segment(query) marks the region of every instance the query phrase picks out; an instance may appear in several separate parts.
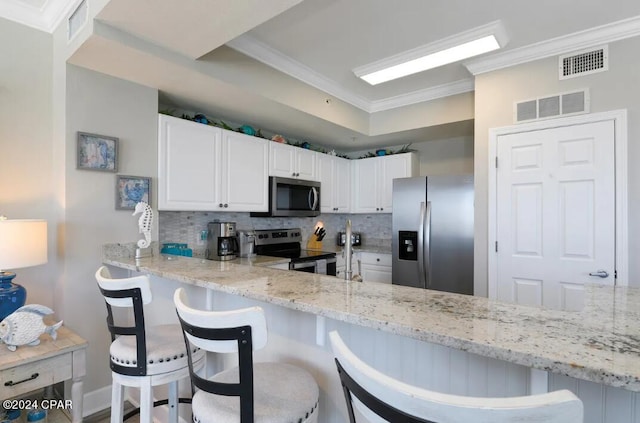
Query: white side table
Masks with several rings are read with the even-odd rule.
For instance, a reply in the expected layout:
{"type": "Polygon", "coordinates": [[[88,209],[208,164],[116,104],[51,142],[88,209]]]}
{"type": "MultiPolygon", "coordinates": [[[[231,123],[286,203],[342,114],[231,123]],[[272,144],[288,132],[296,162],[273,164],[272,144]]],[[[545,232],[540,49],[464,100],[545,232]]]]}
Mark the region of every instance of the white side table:
{"type": "Polygon", "coordinates": [[[15,352],[9,351],[4,344],[0,344],[0,400],[11,398],[64,381],[72,381],[71,394],[72,407],[70,411],[73,423],[82,423],[83,389],[83,379],[86,374],[86,355],[87,341],[64,326],[57,330],[57,340],[53,341],[49,335],[42,335],[40,346],[19,346],[15,352]]]}

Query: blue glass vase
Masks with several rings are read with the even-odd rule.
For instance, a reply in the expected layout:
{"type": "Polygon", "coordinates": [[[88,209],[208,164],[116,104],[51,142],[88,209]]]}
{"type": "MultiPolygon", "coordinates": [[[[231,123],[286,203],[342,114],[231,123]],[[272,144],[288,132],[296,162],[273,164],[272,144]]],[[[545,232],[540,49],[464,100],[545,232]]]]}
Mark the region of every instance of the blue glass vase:
{"type": "Polygon", "coordinates": [[[12,272],[0,272],[0,322],[16,310],[24,305],[26,300],[26,289],[20,285],[11,282],[15,278],[16,274],[12,272]]]}

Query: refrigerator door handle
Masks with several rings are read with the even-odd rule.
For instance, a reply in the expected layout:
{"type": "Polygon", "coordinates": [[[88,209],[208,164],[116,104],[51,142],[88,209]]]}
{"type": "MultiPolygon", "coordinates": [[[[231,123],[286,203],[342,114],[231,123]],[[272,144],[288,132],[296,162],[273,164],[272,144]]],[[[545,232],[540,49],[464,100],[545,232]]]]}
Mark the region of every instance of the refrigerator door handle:
{"type": "Polygon", "coordinates": [[[418,270],[420,287],[426,288],[426,280],[425,263],[424,259],[425,255],[425,243],[424,236],[425,232],[426,208],[425,202],[420,202],[420,210],[419,227],[417,235],[417,248],[418,270]]]}
{"type": "Polygon", "coordinates": [[[424,256],[424,264],[425,270],[424,274],[425,284],[425,288],[429,288],[431,284],[431,268],[430,257],[431,225],[431,203],[429,200],[426,204],[425,218],[424,225],[425,229],[424,240],[424,250],[423,248],[424,256]]]}

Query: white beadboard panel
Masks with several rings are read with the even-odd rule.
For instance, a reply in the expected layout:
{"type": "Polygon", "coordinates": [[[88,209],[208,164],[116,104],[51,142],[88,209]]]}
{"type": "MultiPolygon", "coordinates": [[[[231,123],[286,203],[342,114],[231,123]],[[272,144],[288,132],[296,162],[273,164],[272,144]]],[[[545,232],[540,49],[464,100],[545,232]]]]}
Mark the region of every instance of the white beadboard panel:
{"type": "Polygon", "coordinates": [[[551,374],[549,380],[549,390],[568,389],[575,393],[584,402],[585,416],[584,423],[640,423],[640,394],[619,388],[605,386],[560,375],[551,374]]]}
{"type": "MultiPolygon", "coordinates": [[[[332,330],[337,330],[350,348],[365,361],[386,374],[417,386],[452,394],[495,397],[527,395],[529,387],[529,368],[456,350],[326,318],[325,336],[332,330]]],[[[319,422],[342,423],[348,420],[343,396],[329,344],[322,346],[316,345],[316,315],[288,309],[238,296],[215,292],[213,306],[219,310],[239,308],[258,305],[264,309],[269,331],[269,341],[266,348],[255,354],[256,361],[279,361],[291,363],[307,369],[315,378],[321,389],[319,416],[319,422]]],[[[639,394],[617,388],[608,387],[559,375],[549,374],[549,390],[569,389],[583,400],[585,407],[585,423],[640,423],[640,419],[636,410],[640,410],[639,394]]],[[[233,363],[234,358],[225,360],[225,366],[233,363]]],[[[189,294],[196,294],[192,287],[189,294]]]]}

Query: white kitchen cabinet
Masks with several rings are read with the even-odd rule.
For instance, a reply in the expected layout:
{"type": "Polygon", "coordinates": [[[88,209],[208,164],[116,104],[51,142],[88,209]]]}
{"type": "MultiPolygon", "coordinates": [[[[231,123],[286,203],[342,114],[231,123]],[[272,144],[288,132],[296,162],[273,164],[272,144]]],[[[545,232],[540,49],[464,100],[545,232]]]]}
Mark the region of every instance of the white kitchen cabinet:
{"type": "Polygon", "coordinates": [[[158,210],[213,210],[217,208],[219,192],[216,188],[220,182],[220,167],[214,165],[214,160],[220,157],[222,129],[164,115],[159,115],[158,173],[158,210]]]}
{"type": "Polygon", "coordinates": [[[270,141],[231,131],[223,130],[222,135],[220,192],[221,196],[217,207],[226,211],[268,211],[268,153],[270,141]]]}
{"type": "Polygon", "coordinates": [[[318,177],[317,162],[317,155],[320,154],[310,150],[275,142],[269,142],[269,176],[275,176],[308,180],[319,181],[318,177]]]}
{"type": "Polygon", "coordinates": [[[357,254],[361,264],[361,274],[363,281],[368,282],[392,283],[392,258],[391,254],[380,254],[365,252],[361,252],[357,254]]]}
{"type": "Polygon", "coordinates": [[[317,159],[319,180],[321,183],[321,213],[350,213],[351,178],[351,161],[340,157],[323,154],[318,154],[317,159]]]}
{"type": "Polygon", "coordinates": [[[159,115],[158,190],[159,210],[226,211],[268,211],[268,147],[269,141],[165,115],[159,115]]]}
{"type": "Polygon", "coordinates": [[[418,172],[418,164],[417,157],[413,152],[393,155],[356,160],[352,162],[353,191],[351,212],[356,213],[392,213],[392,179],[416,176],[418,172]]]}

